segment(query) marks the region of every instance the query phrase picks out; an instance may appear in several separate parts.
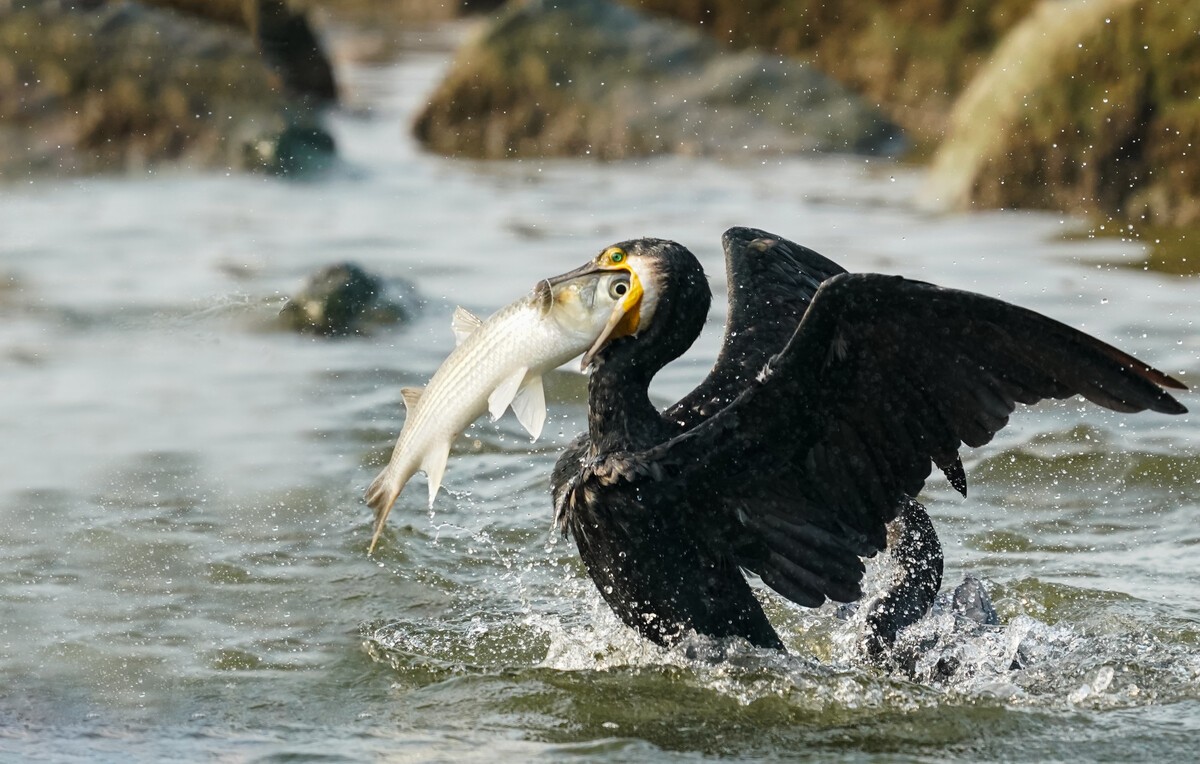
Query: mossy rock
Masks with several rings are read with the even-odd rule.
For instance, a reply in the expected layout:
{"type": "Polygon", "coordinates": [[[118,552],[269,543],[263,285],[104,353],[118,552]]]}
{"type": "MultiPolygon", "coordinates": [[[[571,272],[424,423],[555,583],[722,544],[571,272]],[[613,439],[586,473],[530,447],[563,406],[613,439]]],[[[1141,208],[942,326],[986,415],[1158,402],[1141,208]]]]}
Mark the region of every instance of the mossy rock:
{"type": "Polygon", "coordinates": [[[754,155],[834,150],[895,152],[901,142],[899,130],[875,109],[810,66],[749,52],[731,53],[684,24],[657,19],[605,0],[575,0],[571,3],[527,0],[510,3],[496,20],[460,50],[448,74],[416,121],[415,133],[428,148],[444,154],[486,158],[533,156],[586,156],[612,158],[658,153],[754,155]]]}
{"type": "Polygon", "coordinates": [[[621,0],[627,5],[685,21],[722,43],[737,48],[753,48],[810,61],[812,65],[879,105],[886,115],[904,128],[918,144],[932,144],[939,139],[953,101],[1004,34],[1025,16],[1038,0],[862,0],[858,2],[832,2],[828,0],[621,0]]]}
{"type": "Polygon", "coordinates": [[[290,125],[279,132],[245,144],[243,165],[246,169],[257,170],[282,177],[305,178],[320,174],[332,168],[336,159],[336,144],[331,135],[322,128],[311,125],[290,125]]]}
{"type": "Polygon", "coordinates": [[[264,60],[252,36],[245,30],[131,2],[69,4],[24,0],[0,16],[0,174],[9,179],[36,173],[69,174],[135,169],[165,162],[201,167],[245,169],[246,147],[274,141],[299,127],[320,130],[312,104],[288,91],[278,71],[264,60]]]}
{"type": "Polygon", "coordinates": [[[373,328],[409,321],[415,311],[417,291],[408,284],[392,285],[354,263],[344,262],[325,267],[313,274],[302,289],[288,300],[278,315],[281,328],[301,333],[333,337],[367,333],[373,328]]]}
{"type": "Polygon", "coordinates": [[[1158,225],[1193,225],[1200,221],[1200,34],[1200,0],[1179,0],[1173,3],[1148,3],[1135,0],[1090,0],[1086,3],[1046,3],[1011,32],[954,107],[950,134],[937,153],[928,189],[931,195],[950,207],[1026,207],[1054,209],[1158,225]]]}

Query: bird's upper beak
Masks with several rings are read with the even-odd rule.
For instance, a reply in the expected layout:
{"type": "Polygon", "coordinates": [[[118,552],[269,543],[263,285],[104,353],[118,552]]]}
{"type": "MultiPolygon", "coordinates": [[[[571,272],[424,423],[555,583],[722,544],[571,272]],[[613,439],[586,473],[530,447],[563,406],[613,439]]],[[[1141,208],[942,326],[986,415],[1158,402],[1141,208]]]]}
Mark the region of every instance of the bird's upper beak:
{"type": "Polygon", "coordinates": [[[551,287],[577,278],[600,273],[625,271],[630,274],[629,291],[614,307],[603,329],[589,350],[583,355],[581,368],[585,370],[593,363],[596,354],[609,340],[636,334],[640,326],[642,302],[644,291],[639,275],[626,259],[623,263],[616,265],[605,265],[592,261],[576,269],[546,280],[551,287]]]}

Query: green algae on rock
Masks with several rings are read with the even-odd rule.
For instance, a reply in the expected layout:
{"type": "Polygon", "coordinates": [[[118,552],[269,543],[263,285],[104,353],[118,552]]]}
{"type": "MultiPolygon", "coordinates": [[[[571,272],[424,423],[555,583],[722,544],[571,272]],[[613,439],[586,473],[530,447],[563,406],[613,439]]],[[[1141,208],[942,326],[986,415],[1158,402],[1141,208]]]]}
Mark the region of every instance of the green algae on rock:
{"type": "Polygon", "coordinates": [[[586,156],[616,158],[657,153],[704,154],[791,153],[805,151],[897,151],[901,142],[899,129],[859,98],[809,66],[749,52],[729,53],[705,36],[679,23],[656,19],[604,0],[579,0],[569,3],[528,0],[510,4],[490,26],[460,50],[450,71],[416,121],[415,133],[428,148],[444,154],[488,158],[535,156],[586,156]]]}
{"type": "Polygon", "coordinates": [[[949,207],[1025,207],[1055,209],[1156,225],[1193,225],[1200,222],[1200,40],[1200,0],[1158,4],[1128,0],[1096,0],[1086,3],[1044,4],[1013,30],[955,105],[949,137],[936,153],[929,185],[930,195],[949,207]]]}

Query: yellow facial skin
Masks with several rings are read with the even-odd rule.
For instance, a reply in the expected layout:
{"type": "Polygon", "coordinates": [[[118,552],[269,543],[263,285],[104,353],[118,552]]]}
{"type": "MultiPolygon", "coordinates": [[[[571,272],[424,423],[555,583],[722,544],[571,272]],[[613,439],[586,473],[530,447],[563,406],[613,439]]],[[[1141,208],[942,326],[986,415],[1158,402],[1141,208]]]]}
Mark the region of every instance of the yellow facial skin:
{"type": "Polygon", "coordinates": [[[645,293],[639,273],[632,265],[630,256],[620,247],[609,247],[598,256],[596,262],[599,267],[608,270],[619,270],[628,272],[630,276],[629,291],[614,309],[604,330],[583,359],[583,368],[587,368],[591,363],[596,353],[608,340],[636,334],[641,324],[641,309],[643,298],[645,293]]]}
{"type": "Polygon", "coordinates": [[[639,274],[632,266],[628,254],[619,247],[610,247],[600,255],[598,264],[607,269],[624,270],[630,274],[630,290],[620,304],[621,316],[606,337],[615,338],[636,334],[640,325],[640,313],[641,303],[644,292],[639,274]]]}

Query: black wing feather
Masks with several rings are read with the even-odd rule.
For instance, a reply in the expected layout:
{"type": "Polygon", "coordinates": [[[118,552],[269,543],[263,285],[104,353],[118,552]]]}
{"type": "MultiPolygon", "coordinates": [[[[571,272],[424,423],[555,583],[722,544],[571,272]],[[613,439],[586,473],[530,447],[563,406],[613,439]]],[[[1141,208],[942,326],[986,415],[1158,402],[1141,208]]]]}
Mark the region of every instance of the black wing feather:
{"type": "Polygon", "coordinates": [[[665,413],[667,418],[688,429],[722,409],[744,391],[753,376],[788,343],[821,283],[833,276],[847,272],[841,266],[810,249],[759,229],[736,227],[726,231],[722,239],[725,256],[728,291],[728,314],[722,348],[711,372],[700,385],[665,413]]]}
{"type": "Polygon", "coordinates": [[[1187,410],[1163,388],[1186,389],[1181,383],[1111,346],[1038,313],[990,298],[897,277],[872,274],[842,274],[828,278],[816,292],[786,346],[770,363],[765,379],[742,380],[743,391],[730,403],[678,437],[635,456],[637,461],[657,464],[702,496],[720,492],[733,482],[747,495],[791,492],[792,500],[749,500],[741,508],[744,526],[759,534],[768,552],[750,565],[770,585],[801,604],[811,604],[814,592],[841,599],[856,592],[862,569],[849,562],[849,554],[868,555],[886,546],[886,524],[895,518],[905,495],[916,495],[936,462],[966,489],[957,452],[962,444],[984,445],[1005,425],[1016,404],[1077,395],[1114,410],[1183,413],[1187,410]]]}
{"type": "MultiPolygon", "coordinates": [[[[767,363],[787,345],[822,283],[846,271],[841,266],[809,248],[760,229],[739,227],[729,229],[723,236],[728,292],[728,312],[723,345],[711,373],[695,390],[665,413],[667,419],[688,430],[724,409],[751,385],[767,363]]],[[[754,495],[743,504],[742,521],[761,544],[754,551],[737,556],[740,565],[759,574],[768,585],[799,604],[821,604],[825,593],[857,592],[863,569],[859,555],[871,555],[883,542],[881,533],[872,531],[870,539],[833,520],[826,511],[807,508],[809,503],[823,500],[819,497],[804,497],[798,488],[805,475],[782,465],[769,481],[757,481],[747,490],[754,495]],[[819,546],[812,541],[812,533],[824,534],[825,541],[819,546]],[[766,515],[776,518],[772,523],[755,522],[766,515]],[[815,590],[815,580],[825,581],[815,590]]]]}

